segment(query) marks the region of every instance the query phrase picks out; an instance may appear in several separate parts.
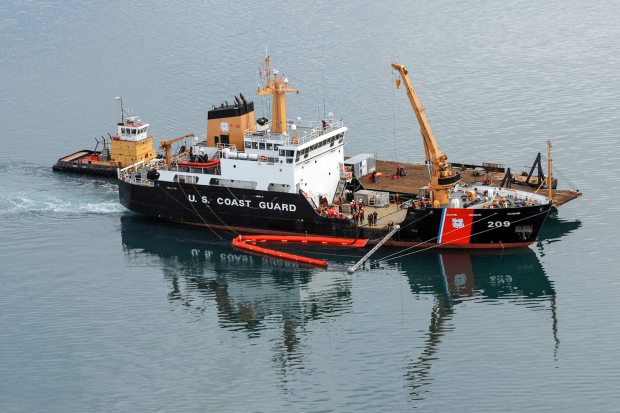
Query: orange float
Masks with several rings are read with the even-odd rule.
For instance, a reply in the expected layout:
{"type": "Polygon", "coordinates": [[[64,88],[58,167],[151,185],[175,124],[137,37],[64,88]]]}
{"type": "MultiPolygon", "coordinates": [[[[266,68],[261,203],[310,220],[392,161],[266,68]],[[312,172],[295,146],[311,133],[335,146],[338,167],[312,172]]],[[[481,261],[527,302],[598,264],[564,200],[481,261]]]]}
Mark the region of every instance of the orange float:
{"type": "Polygon", "coordinates": [[[297,255],[260,247],[247,242],[251,242],[244,237],[240,236],[233,239],[232,244],[234,247],[274,257],[298,262],[313,265],[324,267],[328,266],[326,261],[297,255]]]}
{"type": "Polygon", "coordinates": [[[332,246],[356,248],[363,248],[367,243],[369,239],[360,239],[316,236],[292,235],[288,236],[278,235],[244,235],[238,237],[243,239],[243,241],[255,243],[265,243],[269,242],[284,243],[289,243],[314,244],[326,246],[332,246]]]}

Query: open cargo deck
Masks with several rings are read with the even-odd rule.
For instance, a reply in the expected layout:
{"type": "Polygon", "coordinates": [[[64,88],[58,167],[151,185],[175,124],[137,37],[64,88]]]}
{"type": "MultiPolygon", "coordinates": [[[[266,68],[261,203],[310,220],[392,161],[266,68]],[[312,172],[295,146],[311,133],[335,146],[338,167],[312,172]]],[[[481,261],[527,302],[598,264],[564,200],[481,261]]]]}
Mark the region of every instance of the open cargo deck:
{"type": "MultiPolygon", "coordinates": [[[[371,173],[358,179],[361,185],[366,189],[380,191],[386,191],[394,194],[403,193],[417,194],[420,188],[428,184],[429,178],[427,166],[423,164],[415,163],[409,163],[380,160],[376,160],[377,181],[373,182],[371,173]],[[391,179],[396,173],[398,164],[405,169],[407,175],[391,179]]],[[[497,168],[499,171],[488,171],[480,175],[479,170],[473,165],[465,165],[464,169],[460,172],[463,183],[471,183],[480,182],[486,177],[490,178],[491,185],[499,186],[506,172],[501,168],[497,168]]],[[[563,189],[552,189],[553,206],[558,207],[581,196],[581,192],[563,189]]],[[[530,192],[537,192],[542,194],[546,194],[546,189],[535,190],[537,189],[528,185],[523,185],[512,182],[512,188],[530,192]]],[[[461,164],[452,164],[456,167],[461,164]]]]}
{"type": "Polygon", "coordinates": [[[91,175],[113,177],[117,176],[117,167],[106,165],[98,162],[98,158],[101,152],[92,150],[81,150],[61,158],[53,165],[52,170],[57,171],[91,175]]]}

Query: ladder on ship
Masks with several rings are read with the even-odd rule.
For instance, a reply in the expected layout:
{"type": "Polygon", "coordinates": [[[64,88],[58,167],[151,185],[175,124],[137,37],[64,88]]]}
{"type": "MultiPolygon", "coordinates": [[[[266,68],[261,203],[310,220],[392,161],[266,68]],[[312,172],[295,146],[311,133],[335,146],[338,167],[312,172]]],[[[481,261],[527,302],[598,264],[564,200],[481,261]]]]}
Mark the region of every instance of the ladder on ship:
{"type": "Polygon", "coordinates": [[[400,229],[400,225],[395,225],[374,247],[355,264],[347,269],[347,272],[351,274],[353,273],[367,260],[389,239],[400,229]]]}
{"type": "Polygon", "coordinates": [[[332,201],[332,204],[334,204],[343,193],[344,190],[346,186],[346,182],[348,182],[344,179],[340,179],[337,186],[335,193],[334,192],[334,197],[332,201]]]}

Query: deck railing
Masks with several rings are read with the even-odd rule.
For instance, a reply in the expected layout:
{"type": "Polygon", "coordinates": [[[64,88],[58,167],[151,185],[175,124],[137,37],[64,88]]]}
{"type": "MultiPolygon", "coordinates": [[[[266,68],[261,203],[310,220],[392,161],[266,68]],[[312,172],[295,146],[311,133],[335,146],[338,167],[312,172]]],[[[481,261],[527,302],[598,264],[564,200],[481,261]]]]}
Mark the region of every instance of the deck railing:
{"type": "Polygon", "coordinates": [[[158,165],[163,163],[163,160],[159,159],[155,159],[148,162],[149,168],[147,168],[147,164],[144,160],[129,166],[117,170],[117,175],[118,179],[129,183],[141,185],[146,186],[154,186],[154,182],[147,178],[148,169],[151,168],[155,168],[156,169],[158,165]]]}
{"type": "Polygon", "coordinates": [[[244,137],[250,137],[267,140],[277,140],[282,145],[301,145],[318,137],[341,128],[345,125],[341,119],[336,121],[330,121],[325,124],[325,126],[319,125],[317,127],[315,123],[312,123],[307,126],[301,125],[297,125],[297,137],[294,136],[293,131],[290,130],[286,133],[273,133],[266,131],[255,131],[250,129],[244,130],[244,137]]]}

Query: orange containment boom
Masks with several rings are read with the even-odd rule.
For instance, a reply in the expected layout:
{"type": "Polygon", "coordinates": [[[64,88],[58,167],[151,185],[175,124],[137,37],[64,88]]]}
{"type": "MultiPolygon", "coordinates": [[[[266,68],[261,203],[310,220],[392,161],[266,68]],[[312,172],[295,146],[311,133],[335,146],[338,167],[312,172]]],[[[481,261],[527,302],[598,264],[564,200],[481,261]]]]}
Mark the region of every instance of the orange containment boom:
{"type": "Polygon", "coordinates": [[[315,244],[325,246],[333,246],[342,247],[361,248],[367,244],[368,239],[339,238],[335,237],[307,236],[300,235],[296,236],[268,235],[244,235],[242,236],[243,241],[255,243],[264,243],[269,242],[288,243],[315,244]]]}
{"type": "Polygon", "coordinates": [[[232,243],[233,247],[239,248],[273,257],[314,265],[323,267],[327,267],[327,262],[323,260],[320,260],[287,253],[265,248],[248,243],[253,241],[246,240],[245,236],[240,236],[233,239],[232,243]]]}

